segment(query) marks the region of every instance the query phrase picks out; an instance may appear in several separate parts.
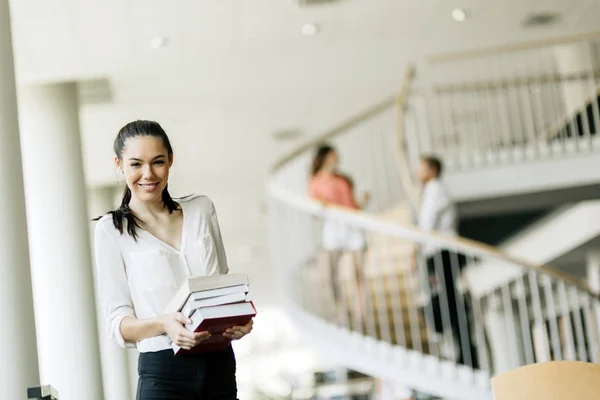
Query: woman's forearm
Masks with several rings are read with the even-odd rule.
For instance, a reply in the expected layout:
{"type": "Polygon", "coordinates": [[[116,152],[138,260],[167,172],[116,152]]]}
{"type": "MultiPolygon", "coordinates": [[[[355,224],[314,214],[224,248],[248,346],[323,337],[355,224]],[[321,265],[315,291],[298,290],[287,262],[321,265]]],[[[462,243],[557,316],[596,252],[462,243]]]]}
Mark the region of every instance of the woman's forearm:
{"type": "Polygon", "coordinates": [[[131,317],[125,317],[120,324],[120,332],[126,342],[138,342],[144,339],[162,335],[165,333],[163,316],[157,316],[157,317],[146,319],[138,319],[131,317]]]}

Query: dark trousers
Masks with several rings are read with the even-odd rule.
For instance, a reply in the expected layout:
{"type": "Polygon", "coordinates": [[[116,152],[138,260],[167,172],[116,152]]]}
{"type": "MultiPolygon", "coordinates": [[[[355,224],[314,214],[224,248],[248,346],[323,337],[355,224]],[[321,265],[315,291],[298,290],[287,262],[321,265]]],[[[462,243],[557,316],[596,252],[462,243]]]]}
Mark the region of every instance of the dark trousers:
{"type": "Polygon", "coordinates": [[[469,305],[463,294],[456,289],[456,281],[460,276],[460,271],[467,262],[463,255],[444,250],[427,259],[427,269],[431,292],[428,314],[432,320],[433,327],[437,333],[442,333],[450,327],[454,341],[458,346],[457,363],[469,365],[474,368],[478,368],[476,349],[472,341],[471,328],[469,323],[470,309],[469,305]],[[469,357],[465,356],[468,348],[469,357]]]}
{"type": "Polygon", "coordinates": [[[138,373],[139,377],[136,400],[237,400],[236,371],[236,360],[231,345],[227,350],[197,355],[174,356],[172,349],[155,352],[141,353],[139,357],[138,373]]]}

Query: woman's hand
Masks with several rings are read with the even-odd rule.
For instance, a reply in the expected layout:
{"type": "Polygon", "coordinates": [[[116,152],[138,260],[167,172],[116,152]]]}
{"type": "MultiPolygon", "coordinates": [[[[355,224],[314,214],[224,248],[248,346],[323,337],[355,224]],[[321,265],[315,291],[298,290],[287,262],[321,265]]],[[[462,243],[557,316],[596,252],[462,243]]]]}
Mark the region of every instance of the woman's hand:
{"type": "Polygon", "coordinates": [[[253,320],[250,320],[246,325],[242,326],[235,326],[231,328],[226,330],[222,335],[232,340],[238,340],[242,338],[251,332],[253,327],[253,320]]]}
{"type": "Polygon", "coordinates": [[[161,318],[161,323],[164,331],[169,337],[173,343],[185,350],[191,349],[210,337],[210,333],[205,331],[203,332],[189,332],[184,326],[184,324],[188,324],[192,322],[189,318],[184,317],[184,315],[180,313],[165,314],[161,318]]]}

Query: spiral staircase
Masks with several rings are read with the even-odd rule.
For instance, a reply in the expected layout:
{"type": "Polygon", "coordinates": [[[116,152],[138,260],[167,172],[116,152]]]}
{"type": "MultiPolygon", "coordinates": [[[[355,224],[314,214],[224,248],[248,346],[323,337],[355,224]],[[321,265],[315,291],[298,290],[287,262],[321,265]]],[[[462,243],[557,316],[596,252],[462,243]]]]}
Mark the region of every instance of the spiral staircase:
{"type": "MultiPolygon", "coordinates": [[[[492,173],[512,168],[541,168],[587,157],[595,161],[600,155],[597,128],[600,124],[598,60],[594,60],[600,36],[593,37],[523,44],[509,48],[486,50],[453,57],[439,57],[419,64],[419,68],[409,67],[399,93],[292,150],[275,165],[268,186],[272,246],[282,290],[281,296],[298,330],[327,357],[353,369],[442,398],[472,400],[491,399],[490,379],[492,375],[527,364],[552,360],[574,360],[600,362],[600,300],[599,293],[573,277],[547,266],[535,265],[474,241],[421,231],[413,226],[420,195],[412,178],[420,153],[441,153],[447,163],[449,178],[458,181],[468,169],[492,173]],[[342,157],[341,169],[354,177],[356,192],[370,191],[373,200],[363,212],[317,204],[306,196],[308,166],[316,144],[326,141],[334,145],[342,157]],[[428,303],[431,287],[423,276],[426,260],[421,256],[412,262],[413,248],[427,245],[464,257],[463,265],[451,265],[463,295],[456,299],[460,329],[456,343],[447,322],[441,331],[434,328],[428,303]],[[353,254],[342,254],[336,262],[320,246],[323,222],[334,220],[365,231],[369,244],[360,261],[361,279],[356,280],[353,254]],[[567,71],[555,59],[557,46],[571,46],[575,53],[591,55],[576,71],[567,71]],[[484,290],[473,290],[492,275],[496,281],[484,290]],[[336,281],[342,294],[334,301],[332,286],[336,281]],[[486,274],[472,274],[484,267],[486,274]],[[464,359],[458,364],[459,349],[464,359]]],[[[448,322],[450,310],[442,306],[442,318],[448,322]]],[[[556,173],[556,185],[566,184],[556,173]]],[[[439,279],[441,263],[435,263],[439,279]]]]}

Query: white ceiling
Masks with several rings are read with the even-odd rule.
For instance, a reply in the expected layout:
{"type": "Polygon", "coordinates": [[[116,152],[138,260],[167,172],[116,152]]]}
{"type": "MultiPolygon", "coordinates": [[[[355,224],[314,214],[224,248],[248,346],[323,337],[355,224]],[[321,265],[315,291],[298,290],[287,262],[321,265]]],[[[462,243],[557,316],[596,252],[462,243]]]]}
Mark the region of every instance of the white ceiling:
{"type": "Polygon", "coordinates": [[[294,128],[307,135],[313,135],[397,90],[406,63],[428,54],[595,30],[600,13],[599,0],[500,0],[494,1],[462,0],[342,0],[330,6],[299,8],[288,0],[11,0],[17,73],[20,84],[107,78],[113,99],[108,103],[83,105],[81,109],[82,138],[87,180],[90,186],[115,182],[111,151],[112,138],[124,123],[137,118],[154,119],[162,123],[173,140],[176,156],[171,186],[176,194],[203,192],[215,198],[233,265],[263,277],[269,275],[265,236],[264,187],[266,172],[282,147],[271,138],[275,131],[294,128]],[[550,28],[523,30],[519,24],[530,11],[555,11],[563,14],[562,22],[550,28]],[[451,20],[450,11],[456,7],[468,8],[473,18],[460,25],[451,20]],[[256,259],[244,263],[235,254],[244,244],[256,247],[256,259]],[[301,36],[300,27],[307,22],[318,22],[322,33],[312,37],[301,36]],[[155,35],[168,37],[168,47],[156,50],[149,45],[155,35]]]}
{"type": "MultiPolygon", "coordinates": [[[[329,6],[298,8],[292,0],[40,0],[11,0],[16,57],[20,80],[24,82],[135,74],[166,76],[175,72],[197,76],[200,80],[215,83],[214,78],[219,78],[219,86],[237,84],[248,80],[223,79],[223,72],[233,73],[237,76],[269,78],[274,70],[285,72],[285,76],[303,71],[306,63],[339,61],[325,71],[337,70],[341,63],[388,52],[413,57],[417,48],[421,51],[443,51],[592,29],[596,29],[600,4],[593,0],[510,0],[481,2],[477,0],[342,0],[329,6]],[[553,28],[525,31],[519,27],[526,14],[533,11],[555,11],[563,16],[562,22],[553,28]],[[455,24],[450,17],[450,12],[455,6],[469,9],[473,18],[465,24],[455,24]],[[313,21],[322,26],[322,34],[308,39],[299,34],[301,24],[313,21]],[[149,44],[155,35],[167,36],[170,42],[168,47],[160,51],[153,50],[149,44]]],[[[379,62],[387,62],[386,57],[379,57],[379,62]]]]}

